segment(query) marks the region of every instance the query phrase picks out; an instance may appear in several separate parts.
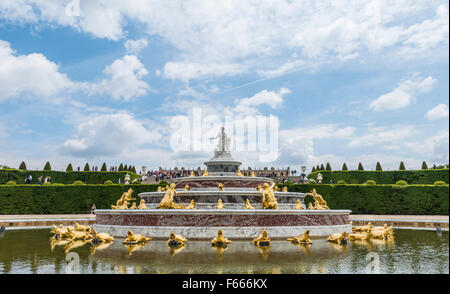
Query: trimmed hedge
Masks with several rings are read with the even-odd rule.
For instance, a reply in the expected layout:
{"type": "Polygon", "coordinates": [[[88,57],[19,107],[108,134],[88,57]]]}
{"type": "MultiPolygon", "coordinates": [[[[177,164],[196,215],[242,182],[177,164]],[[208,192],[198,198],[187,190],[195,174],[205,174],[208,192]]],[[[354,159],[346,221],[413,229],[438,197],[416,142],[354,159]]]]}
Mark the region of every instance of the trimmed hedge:
{"type": "MultiPolygon", "coordinates": [[[[365,183],[369,180],[373,180],[378,184],[393,184],[400,180],[405,180],[409,185],[428,184],[432,184],[437,181],[443,181],[448,184],[449,182],[449,169],[431,169],[427,170],[418,170],[414,171],[410,170],[402,171],[360,171],[356,170],[348,171],[319,171],[323,176],[322,183],[329,183],[330,179],[334,183],[342,180],[350,184],[361,184],[365,183]]],[[[318,172],[315,172],[308,175],[308,177],[316,180],[318,172]]]]}
{"type": "Polygon", "coordinates": [[[138,204],[140,200],[138,193],[156,191],[158,185],[122,185],[116,184],[114,185],[66,185],[62,186],[54,185],[20,185],[12,186],[0,185],[0,214],[86,214],[90,213],[91,207],[95,203],[97,209],[109,209],[111,204],[115,204],[122,194],[130,188],[134,190],[133,196],[138,204]]]}
{"type": "MultiPolygon", "coordinates": [[[[439,185],[410,185],[406,186],[386,185],[339,185],[317,184],[310,184],[306,185],[291,185],[289,192],[310,192],[314,188],[326,200],[329,207],[333,209],[351,209],[353,214],[378,214],[401,215],[448,215],[449,209],[449,185],[437,186],[439,185]]],[[[313,201],[313,196],[307,196],[305,199],[305,205],[313,201]]]]}
{"type": "Polygon", "coordinates": [[[78,180],[79,180],[87,184],[99,184],[108,180],[110,180],[114,183],[118,183],[119,178],[123,181],[126,174],[128,173],[133,181],[140,176],[131,172],[96,172],[88,171],[90,172],[78,171],[67,172],[61,171],[46,171],[24,170],[26,171],[11,169],[0,170],[0,185],[2,185],[9,181],[14,181],[20,184],[24,183],[25,178],[29,175],[32,175],[32,184],[39,184],[38,177],[43,176],[42,182],[46,176],[51,176],[51,182],[56,182],[64,184],[71,184],[78,180]]]}

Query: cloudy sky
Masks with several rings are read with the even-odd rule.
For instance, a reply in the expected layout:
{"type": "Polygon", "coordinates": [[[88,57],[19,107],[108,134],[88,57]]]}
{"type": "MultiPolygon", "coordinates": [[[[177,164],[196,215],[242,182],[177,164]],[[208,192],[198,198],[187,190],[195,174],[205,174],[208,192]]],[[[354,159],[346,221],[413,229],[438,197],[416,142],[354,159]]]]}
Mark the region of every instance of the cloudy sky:
{"type": "Polygon", "coordinates": [[[407,168],[418,168],[424,159],[430,164],[448,163],[449,157],[449,84],[449,1],[385,1],[381,0],[365,1],[214,1],[60,0],[0,0],[0,163],[17,167],[23,159],[31,169],[41,169],[48,159],[54,169],[63,169],[71,161],[73,165],[126,163],[151,167],[197,167],[210,157],[210,152],[173,152],[170,143],[172,118],[191,115],[194,107],[206,115],[216,115],[221,119],[230,113],[238,120],[246,116],[278,117],[278,157],[272,162],[261,162],[256,152],[244,152],[234,155],[247,167],[315,165],[328,162],[336,169],[345,161],[352,170],[360,160],[367,169],[374,169],[378,160],[385,169],[395,169],[403,159],[407,168]]]}

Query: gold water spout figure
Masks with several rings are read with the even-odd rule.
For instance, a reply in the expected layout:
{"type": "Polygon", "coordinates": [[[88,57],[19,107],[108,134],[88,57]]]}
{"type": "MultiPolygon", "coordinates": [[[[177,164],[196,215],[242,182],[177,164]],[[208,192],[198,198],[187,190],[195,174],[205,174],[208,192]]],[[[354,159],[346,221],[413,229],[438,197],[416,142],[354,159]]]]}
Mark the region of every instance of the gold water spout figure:
{"type": "Polygon", "coordinates": [[[309,233],[310,235],[310,231],[308,230],[306,230],[305,233],[298,235],[300,236],[288,238],[287,241],[290,241],[291,243],[298,244],[312,244],[312,242],[309,233]]]}
{"type": "Polygon", "coordinates": [[[185,209],[194,209],[196,208],[196,204],[194,199],[192,199],[189,204],[189,205],[186,206],[185,209]]]}
{"type": "Polygon", "coordinates": [[[190,191],[190,187],[187,183],[184,188],[184,191],[190,191]]]}
{"type": "Polygon", "coordinates": [[[223,236],[223,232],[219,228],[217,237],[211,240],[212,245],[215,246],[225,246],[232,243],[233,242],[229,240],[223,236]]]}
{"type": "Polygon", "coordinates": [[[305,193],[305,195],[313,196],[314,199],[317,207],[319,207],[315,209],[330,209],[327,205],[327,203],[320,194],[319,195],[315,189],[313,189],[312,192],[308,193],[305,193]]]}
{"type": "Polygon", "coordinates": [[[135,203],[134,201],[129,209],[137,209],[136,201],[135,203]]]}
{"type": "Polygon", "coordinates": [[[285,186],[284,188],[283,186],[282,192],[288,192],[288,188],[285,186]]]}
{"type": "Polygon", "coordinates": [[[264,230],[261,235],[255,238],[252,242],[255,246],[262,247],[270,246],[271,242],[270,237],[269,239],[268,234],[266,230],[264,230]]]}
{"type": "Polygon", "coordinates": [[[217,209],[224,209],[226,208],[222,201],[223,200],[219,198],[218,201],[217,205],[214,207],[217,209]]]}
{"type": "Polygon", "coordinates": [[[312,209],[319,210],[325,210],[326,208],[321,205],[320,204],[318,201],[315,201],[314,208],[312,209]]]}
{"type": "Polygon", "coordinates": [[[339,244],[340,245],[348,244],[347,243],[347,234],[344,230],[344,232],[340,234],[338,233],[332,234],[327,237],[327,241],[339,244]]]}
{"type": "Polygon", "coordinates": [[[114,241],[114,237],[111,235],[107,233],[97,233],[96,230],[92,230],[92,234],[93,238],[91,242],[95,244],[102,243],[109,243],[114,241]]]}
{"type": "Polygon", "coordinates": [[[208,170],[205,170],[203,174],[203,176],[209,176],[209,174],[208,170]]]}
{"type": "Polygon", "coordinates": [[[195,177],[195,172],[193,171],[190,172],[190,177],[195,177]]]}
{"type": "Polygon", "coordinates": [[[348,234],[348,240],[352,241],[355,240],[359,240],[364,241],[369,239],[370,238],[371,230],[370,230],[366,232],[354,233],[348,234]]]}
{"type": "Polygon", "coordinates": [[[69,231],[70,227],[64,227],[61,223],[58,228],[55,224],[51,229],[50,232],[54,234],[55,239],[60,239],[69,238],[69,231]]]}
{"type": "Polygon", "coordinates": [[[261,185],[258,185],[256,188],[257,191],[261,191],[262,188],[261,185]]]}
{"type": "Polygon", "coordinates": [[[372,230],[372,226],[371,222],[368,222],[368,224],[363,226],[356,227],[352,227],[352,231],[353,233],[360,232],[367,232],[372,230]]]}
{"type": "Polygon", "coordinates": [[[87,226],[81,225],[76,222],[75,223],[74,230],[78,231],[82,231],[90,233],[92,229],[90,226],[87,226]]]}
{"type": "Polygon", "coordinates": [[[314,208],[311,202],[308,204],[308,210],[313,210],[314,208]]]}
{"type": "Polygon", "coordinates": [[[68,229],[68,238],[74,241],[77,240],[88,240],[92,239],[92,235],[90,233],[83,231],[77,231],[73,229],[69,228],[68,229]]]}
{"type": "Polygon", "coordinates": [[[294,207],[295,210],[301,210],[305,209],[300,200],[298,199],[297,198],[296,203],[294,207]]]}
{"type": "Polygon", "coordinates": [[[170,232],[170,236],[167,242],[167,244],[169,247],[173,247],[184,246],[188,239],[181,235],[176,234],[172,232],[171,234],[170,232]]]}
{"type": "Polygon", "coordinates": [[[123,203],[123,204],[117,206],[111,205],[111,208],[114,209],[128,209],[128,205],[130,204],[126,199],[123,203]]]}
{"type": "Polygon", "coordinates": [[[166,192],[165,195],[162,200],[159,204],[157,208],[160,209],[179,209],[184,208],[183,206],[175,204],[174,201],[174,196],[178,195],[175,189],[176,185],[173,183],[172,183],[166,192]]]}
{"type": "Polygon", "coordinates": [[[140,234],[134,234],[133,232],[129,231],[128,230],[127,237],[123,242],[123,244],[136,244],[150,241],[151,239],[150,237],[146,237],[140,234]]]}
{"type": "Polygon", "coordinates": [[[239,168],[236,173],[236,176],[238,176],[242,177],[243,175],[241,171],[240,170],[239,168]]]}
{"type": "Polygon", "coordinates": [[[223,183],[219,183],[218,186],[218,191],[224,191],[224,188],[223,183]]]}
{"type": "Polygon", "coordinates": [[[162,187],[160,186],[157,187],[157,192],[162,192],[162,187]]]}
{"type": "Polygon", "coordinates": [[[143,209],[149,209],[146,205],[144,198],[143,200],[142,198],[138,207],[138,209],[142,210],[143,209]]]}
{"type": "Polygon", "coordinates": [[[249,199],[246,199],[245,206],[246,209],[255,209],[251,204],[249,199]]]}
{"type": "Polygon", "coordinates": [[[264,183],[263,187],[262,196],[262,201],[263,209],[278,209],[278,205],[277,200],[274,194],[273,189],[273,185],[271,188],[268,183],[264,183]]]}
{"type": "Polygon", "coordinates": [[[279,189],[278,185],[274,185],[273,189],[276,193],[277,191],[278,193],[279,189]]]}
{"type": "Polygon", "coordinates": [[[252,171],[250,176],[252,177],[256,177],[255,172],[252,171]]]}

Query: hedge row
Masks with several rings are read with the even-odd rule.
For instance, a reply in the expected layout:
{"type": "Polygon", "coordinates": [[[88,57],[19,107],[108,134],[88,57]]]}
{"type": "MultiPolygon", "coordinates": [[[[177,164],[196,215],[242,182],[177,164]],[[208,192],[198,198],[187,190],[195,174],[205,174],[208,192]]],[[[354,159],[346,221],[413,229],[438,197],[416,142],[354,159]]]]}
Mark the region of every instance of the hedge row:
{"type": "MultiPolygon", "coordinates": [[[[310,192],[314,188],[326,200],[329,207],[333,209],[351,209],[353,214],[371,214],[412,215],[448,215],[449,211],[449,185],[438,186],[436,185],[409,185],[405,186],[391,185],[343,185],[313,184],[308,184],[304,185],[289,185],[289,192],[310,192]]],[[[306,205],[313,200],[312,196],[306,196],[305,201],[306,205]]]]}
{"type": "Polygon", "coordinates": [[[138,178],[139,175],[129,172],[124,171],[120,172],[104,172],[100,171],[96,172],[90,171],[75,171],[71,172],[59,171],[55,171],[15,170],[1,170],[0,171],[0,186],[10,181],[14,181],[18,184],[23,184],[25,179],[28,175],[32,175],[32,184],[39,184],[38,178],[42,175],[42,183],[45,177],[50,176],[51,178],[51,183],[72,184],[76,181],[79,180],[87,184],[98,184],[103,183],[108,180],[112,181],[114,183],[118,183],[119,178],[123,181],[126,174],[130,175],[131,180],[138,178]]]}
{"type": "Polygon", "coordinates": [[[432,184],[437,181],[443,181],[448,184],[449,182],[449,169],[441,169],[437,170],[432,169],[428,170],[419,170],[411,171],[413,170],[381,171],[360,171],[356,170],[348,171],[320,171],[309,174],[308,177],[316,180],[319,172],[323,175],[322,183],[329,183],[331,179],[333,183],[337,183],[340,179],[349,184],[363,184],[369,180],[374,180],[378,184],[395,184],[398,180],[403,180],[410,184],[418,185],[419,184],[432,184]]]}
{"type": "Polygon", "coordinates": [[[133,196],[139,203],[140,199],[137,195],[142,192],[147,192],[156,191],[158,185],[146,185],[142,184],[136,185],[116,185],[68,185],[60,186],[26,185],[8,186],[4,185],[0,185],[0,214],[83,214],[90,213],[91,207],[95,203],[97,209],[103,209],[110,208],[110,204],[115,204],[122,194],[130,188],[134,190],[133,196]]]}
{"type": "MultiPolygon", "coordinates": [[[[328,185],[324,184],[318,185],[306,184],[308,185],[289,185],[289,192],[310,192],[314,188],[322,195],[332,209],[350,209],[355,214],[383,214],[414,215],[448,215],[449,207],[449,186],[419,185],[398,186],[394,185],[328,185]]],[[[137,193],[157,191],[157,185],[68,185],[62,186],[22,185],[12,186],[0,185],[0,214],[80,214],[89,213],[93,203],[98,208],[109,208],[128,188],[133,188],[136,201],[140,201],[137,193]]],[[[313,200],[311,196],[305,198],[306,205],[313,200]]]]}

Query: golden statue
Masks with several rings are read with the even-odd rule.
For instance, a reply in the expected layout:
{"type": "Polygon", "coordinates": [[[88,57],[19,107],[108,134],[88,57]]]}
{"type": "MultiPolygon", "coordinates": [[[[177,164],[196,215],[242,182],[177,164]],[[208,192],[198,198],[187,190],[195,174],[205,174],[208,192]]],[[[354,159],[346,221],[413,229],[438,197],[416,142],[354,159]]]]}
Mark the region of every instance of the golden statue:
{"type": "Polygon", "coordinates": [[[195,172],[193,171],[190,172],[190,177],[195,177],[195,172]]]}
{"type": "Polygon", "coordinates": [[[270,237],[269,239],[268,234],[266,230],[264,230],[261,235],[253,239],[252,243],[256,246],[261,247],[270,246],[271,242],[270,237]]]}
{"type": "Polygon", "coordinates": [[[218,186],[218,191],[224,191],[224,188],[223,183],[219,183],[218,186]]]}
{"type": "Polygon", "coordinates": [[[81,225],[76,222],[75,223],[74,230],[77,231],[84,231],[90,233],[92,229],[90,226],[87,226],[81,225]]]}
{"type": "MultiPolygon", "coordinates": [[[[170,186],[168,185],[165,186],[165,191],[168,191],[170,188],[170,186]]],[[[171,186],[172,186],[172,185],[171,184],[171,186]]],[[[175,187],[174,188],[175,190],[175,187]]]]}
{"type": "Polygon", "coordinates": [[[240,176],[240,177],[244,175],[242,173],[239,168],[236,173],[236,176],[240,176]]]}
{"type": "Polygon", "coordinates": [[[313,210],[314,208],[311,202],[308,204],[308,210],[313,210]]]}
{"type": "Polygon", "coordinates": [[[137,209],[137,207],[136,202],[133,202],[131,207],[128,209],[137,209]]]}
{"type": "Polygon", "coordinates": [[[326,208],[320,205],[318,201],[315,201],[314,209],[317,210],[325,210],[326,208]]]}
{"type": "Polygon", "coordinates": [[[173,183],[172,183],[166,192],[165,195],[162,200],[159,204],[157,208],[160,209],[179,209],[183,208],[183,206],[175,204],[173,199],[176,195],[177,193],[175,189],[176,185],[173,183]]]}
{"type": "Polygon", "coordinates": [[[270,187],[268,183],[264,183],[263,188],[262,195],[262,199],[263,209],[278,209],[278,205],[277,200],[274,194],[272,187],[270,187]]]}
{"type": "Polygon", "coordinates": [[[373,239],[379,239],[386,240],[389,236],[389,234],[387,230],[371,230],[370,233],[370,238],[373,239]]]}
{"type": "Polygon", "coordinates": [[[181,235],[176,234],[172,232],[170,235],[168,242],[167,240],[167,244],[169,247],[173,247],[184,246],[188,239],[181,235]]]}
{"type": "Polygon", "coordinates": [[[261,185],[258,185],[256,188],[257,191],[261,191],[262,187],[261,189],[261,185]]]}
{"type": "Polygon", "coordinates": [[[332,234],[327,237],[327,241],[339,244],[340,245],[346,244],[347,242],[347,234],[344,230],[344,232],[340,234],[338,233],[332,234]]]}
{"type": "Polygon", "coordinates": [[[203,176],[209,176],[209,174],[208,170],[205,170],[204,174],[203,172],[203,176]]]}
{"type": "Polygon", "coordinates": [[[134,234],[130,231],[128,231],[127,237],[123,242],[123,244],[136,244],[149,241],[152,239],[150,237],[146,237],[140,234],[134,234]]]}
{"type": "Polygon", "coordinates": [[[386,231],[388,236],[390,236],[394,235],[393,226],[389,226],[388,228],[387,223],[385,223],[383,227],[373,227],[372,230],[374,231],[381,230],[386,231]]]}
{"type": "Polygon", "coordinates": [[[225,246],[232,243],[233,242],[227,239],[228,238],[223,237],[223,232],[219,228],[217,237],[211,240],[213,246],[225,246]]]}
{"type": "Polygon", "coordinates": [[[186,206],[185,209],[194,209],[196,208],[196,204],[194,199],[192,199],[189,204],[189,205],[186,206]]]}
{"type": "Polygon", "coordinates": [[[284,188],[283,186],[282,192],[288,192],[288,188],[285,186],[284,188]]]}
{"type": "Polygon", "coordinates": [[[166,189],[165,187],[161,187],[161,191],[163,192],[167,190],[166,189]]]}
{"type": "Polygon", "coordinates": [[[249,199],[246,199],[245,206],[246,209],[255,209],[251,204],[249,199]]]}
{"type": "Polygon", "coordinates": [[[61,223],[58,228],[55,224],[51,229],[50,232],[54,234],[54,238],[56,239],[69,238],[69,231],[70,227],[64,227],[61,223]]]}
{"type": "Polygon", "coordinates": [[[77,231],[73,229],[69,228],[68,229],[68,238],[74,241],[77,240],[88,240],[92,239],[92,235],[89,233],[85,231],[77,231]]]}
{"type": "Polygon", "coordinates": [[[252,171],[250,175],[252,177],[256,177],[255,172],[252,171]]]}
{"type": "Polygon", "coordinates": [[[273,185],[273,189],[276,193],[277,192],[279,191],[279,187],[277,185],[273,185]]]}
{"type": "MultiPolygon", "coordinates": [[[[371,222],[368,222],[368,224],[364,226],[354,227],[352,227],[352,231],[353,233],[360,232],[367,232],[372,230],[372,226],[371,222]]],[[[351,224],[353,224],[352,221],[351,224]]]]}
{"type": "Polygon", "coordinates": [[[116,206],[121,206],[126,202],[124,201],[130,202],[136,199],[131,196],[134,191],[133,191],[131,187],[126,193],[125,191],[116,203],[116,206]]]}
{"type": "Polygon", "coordinates": [[[107,243],[112,242],[114,241],[114,237],[112,235],[105,233],[98,233],[94,230],[92,230],[92,234],[93,238],[91,242],[95,244],[96,243],[107,243]]]}
{"type": "Polygon", "coordinates": [[[111,208],[114,209],[128,209],[128,205],[130,204],[126,199],[123,203],[123,204],[117,206],[111,205],[111,208]]]}
{"type": "Polygon", "coordinates": [[[144,198],[143,200],[142,198],[138,207],[138,209],[149,209],[146,205],[144,198]]]}
{"type": "Polygon", "coordinates": [[[370,238],[371,230],[370,230],[366,232],[356,233],[354,233],[348,234],[348,240],[352,241],[355,240],[359,240],[364,241],[369,239],[370,238]]]}
{"type": "Polygon", "coordinates": [[[160,186],[157,187],[157,192],[162,192],[162,187],[160,186]]]}
{"type": "Polygon", "coordinates": [[[224,209],[226,208],[224,204],[223,203],[222,199],[219,198],[218,201],[217,205],[214,207],[217,209],[224,209]]]}
{"type": "Polygon", "coordinates": [[[300,210],[305,209],[300,200],[298,199],[297,198],[296,203],[294,207],[295,210],[300,210]]]}
{"type": "Polygon", "coordinates": [[[289,238],[286,240],[292,242],[290,243],[299,244],[312,244],[312,242],[309,233],[311,232],[308,230],[306,230],[305,233],[301,234],[300,235],[296,237],[289,238]]]}
{"type": "Polygon", "coordinates": [[[190,187],[187,183],[184,188],[184,191],[190,191],[190,187]]]}
{"type": "Polygon", "coordinates": [[[327,203],[322,197],[320,194],[317,194],[316,190],[313,188],[312,192],[308,193],[305,193],[306,195],[313,196],[314,200],[315,200],[316,206],[322,207],[320,208],[315,208],[318,209],[330,209],[327,205],[327,203]]]}

